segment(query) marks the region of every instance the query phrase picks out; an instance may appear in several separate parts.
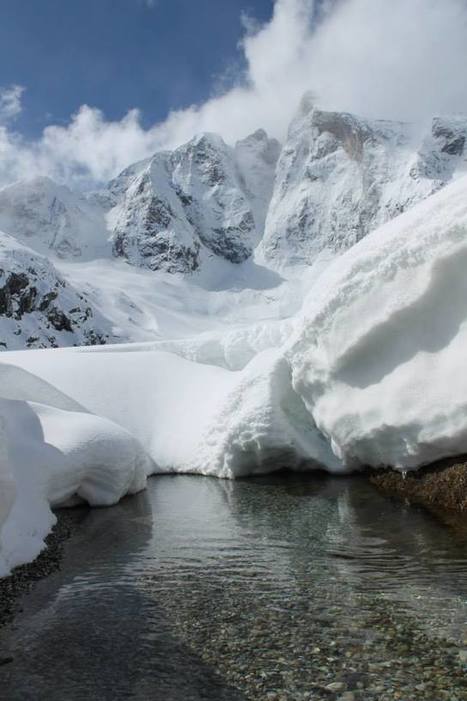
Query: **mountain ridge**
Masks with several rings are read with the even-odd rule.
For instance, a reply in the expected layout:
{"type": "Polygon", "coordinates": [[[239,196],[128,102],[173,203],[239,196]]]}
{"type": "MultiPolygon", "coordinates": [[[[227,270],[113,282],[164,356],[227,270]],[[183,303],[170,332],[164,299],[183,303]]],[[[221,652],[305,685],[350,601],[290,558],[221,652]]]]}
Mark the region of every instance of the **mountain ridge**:
{"type": "MultiPolygon", "coordinates": [[[[102,304],[101,281],[96,278],[96,261],[107,260],[101,275],[106,275],[113,259],[158,275],[162,286],[165,274],[200,286],[207,277],[226,278],[225,288],[248,289],[255,273],[274,271],[290,282],[323,258],[334,258],[381,225],[443,188],[447,183],[467,171],[467,117],[434,117],[429,127],[419,130],[407,123],[365,119],[345,112],[328,112],[317,109],[309,95],[305,95],[283,146],[260,129],[231,147],[218,134],[204,133],[172,151],[162,151],[125,169],[104,188],[91,194],[76,193],[44,176],[0,189],[0,226],[5,274],[0,279],[1,348],[36,347],[127,341],[133,338],[131,328],[154,313],[130,289],[117,315],[102,304]],[[81,272],[79,283],[68,278],[71,264],[89,265],[89,280],[81,272]],[[83,297],[80,302],[71,306],[62,294],[55,295],[57,288],[83,297]],[[43,296],[32,301],[25,298],[44,286],[43,296]],[[22,308],[14,330],[8,330],[14,316],[22,308]],[[20,256],[12,241],[29,250],[20,256]],[[120,321],[125,314],[129,320],[122,333],[120,321]],[[54,328],[53,319],[62,319],[62,329],[54,328]],[[24,263],[28,258],[36,260],[35,266],[24,263]],[[241,272],[248,263],[248,273],[241,272]]],[[[287,316],[287,293],[282,294],[281,277],[276,276],[279,293],[251,292],[248,304],[259,298],[276,305],[278,317],[287,316]]],[[[214,298],[211,293],[204,302],[206,320],[214,298]]],[[[148,320],[148,327],[160,328],[158,320],[148,320]]]]}

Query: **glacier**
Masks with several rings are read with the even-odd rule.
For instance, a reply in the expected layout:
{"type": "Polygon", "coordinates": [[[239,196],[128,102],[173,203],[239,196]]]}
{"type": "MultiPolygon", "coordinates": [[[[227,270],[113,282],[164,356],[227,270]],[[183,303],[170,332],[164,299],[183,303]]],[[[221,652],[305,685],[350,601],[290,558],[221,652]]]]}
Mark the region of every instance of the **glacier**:
{"type": "Polygon", "coordinates": [[[438,458],[467,452],[467,379],[464,371],[467,328],[467,176],[458,177],[414,206],[367,234],[348,250],[332,256],[297,282],[292,275],[274,287],[248,291],[249,304],[257,305],[253,315],[234,309],[244,297],[229,290],[214,291],[226,305],[229,298],[235,317],[181,335],[131,344],[5,352],[0,355],[0,425],[2,441],[0,456],[1,574],[38,554],[54,519],[50,508],[80,497],[91,504],[111,504],[126,494],[143,489],[148,474],[187,472],[230,478],[285,468],[300,470],[323,468],[341,474],[367,466],[413,469],[438,458]],[[270,294],[273,303],[267,319],[257,316],[270,294]]]}

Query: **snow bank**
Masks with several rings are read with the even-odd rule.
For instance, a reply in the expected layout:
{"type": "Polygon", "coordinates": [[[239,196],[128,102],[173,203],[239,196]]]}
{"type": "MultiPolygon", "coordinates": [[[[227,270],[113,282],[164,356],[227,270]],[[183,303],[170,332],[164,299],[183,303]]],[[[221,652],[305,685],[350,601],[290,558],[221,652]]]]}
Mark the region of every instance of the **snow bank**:
{"type": "Polygon", "coordinates": [[[10,470],[7,449],[7,436],[4,421],[2,416],[0,416],[0,576],[3,576],[8,570],[3,560],[3,555],[1,546],[2,540],[2,528],[8,517],[15,499],[16,493],[15,485],[10,470]]]}
{"type": "Polygon", "coordinates": [[[467,178],[462,178],[425,202],[376,231],[331,265],[306,301],[299,332],[288,348],[287,355],[292,366],[294,387],[305,402],[318,427],[328,438],[336,455],[349,467],[362,464],[395,466],[403,469],[414,468],[442,457],[467,452],[467,375],[466,371],[467,315],[467,178]]]}
{"type": "Polygon", "coordinates": [[[123,427],[139,441],[154,462],[154,471],[200,473],[230,478],[249,473],[271,471],[275,462],[276,470],[284,465],[298,466],[305,460],[324,462],[331,470],[340,468],[324,440],[315,440],[312,428],[312,421],[291,386],[290,371],[281,351],[270,349],[258,354],[243,370],[235,372],[204,363],[196,363],[166,352],[142,350],[134,352],[112,350],[106,351],[105,347],[96,352],[33,351],[3,355],[37,376],[49,387],[74,400],[78,405],[123,427]]]}
{"type": "Polygon", "coordinates": [[[79,497],[91,505],[108,505],[116,503],[126,494],[135,493],[145,487],[147,474],[153,470],[151,462],[137,440],[123,429],[107,419],[93,415],[79,408],[75,402],[41,380],[18,368],[1,365],[1,394],[12,395],[16,378],[18,399],[0,398],[0,576],[6,574],[12,567],[34,559],[44,545],[43,540],[56,520],[49,507],[66,504],[71,498],[79,497]],[[38,403],[24,399],[30,395],[41,396],[52,404],[38,403]]]}

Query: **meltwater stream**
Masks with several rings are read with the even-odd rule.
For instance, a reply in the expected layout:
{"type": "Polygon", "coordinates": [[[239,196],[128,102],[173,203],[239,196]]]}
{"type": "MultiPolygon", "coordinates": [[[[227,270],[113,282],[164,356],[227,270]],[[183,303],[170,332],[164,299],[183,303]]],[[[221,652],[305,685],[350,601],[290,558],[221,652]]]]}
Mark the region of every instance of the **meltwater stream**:
{"type": "Polygon", "coordinates": [[[66,546],[61,571],[39,583],[23,601],[23,612],[0,635],[0,658],[12,657],[11,663],[0,667],[0,698],[9,700],[54,701],[135,699],[161,701],[211,700],[308,701],[314,699],[432,701],[465,701],[467,697],[467,538],[442,525],[423,511],[383,498],[361,478],[337,479],[316,476],[278,475],[235,482],[184,476],[151,479],[148,491],[113,508],[89,511],[66,546]]]}

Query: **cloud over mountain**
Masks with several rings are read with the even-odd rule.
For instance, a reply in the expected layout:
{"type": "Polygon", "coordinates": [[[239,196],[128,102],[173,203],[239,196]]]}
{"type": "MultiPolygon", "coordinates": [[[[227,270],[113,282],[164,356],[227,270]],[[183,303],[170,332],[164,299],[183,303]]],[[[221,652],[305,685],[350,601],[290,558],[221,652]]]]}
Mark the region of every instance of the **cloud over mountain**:
{"type": "Polygon", "coordinates": [[[159,148],[178,146],[200,131],[215,131],[231,143],[260,127],[281,139],[303,93],[312,90],[321,108],[353,111],[371,117],[422,120],[434,114],[467,111],[467,94],[461,78],[467,71],[467,4],[462,0],[392,0],[329,0],[319,3],[308,0],[276,0],[272,19],[262,27],[251,21],[245,23],[245,34],[240,45],[246,68],[237,75],[233,87],[201,104],[171,113],[163,123],[144,129],[138,110],[132,108],[121,121],[108,121],[102,112],[91,106],[83,105],[65,126],[49,125],[37,141],[29,142],[5,124],[20,111],[21,88],[13,86],[0,92],[0,157],[0,185],[22,177],[46,173],[62,181],[86,184],[107,180],[130,163],[149,155],[159,148]]]}

